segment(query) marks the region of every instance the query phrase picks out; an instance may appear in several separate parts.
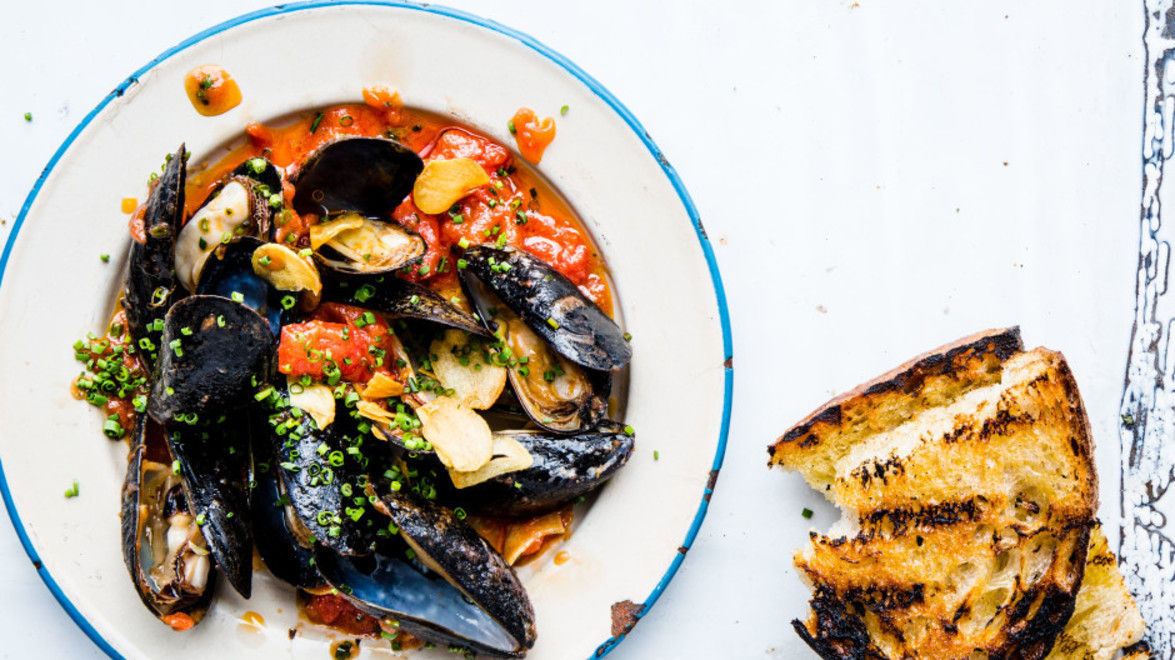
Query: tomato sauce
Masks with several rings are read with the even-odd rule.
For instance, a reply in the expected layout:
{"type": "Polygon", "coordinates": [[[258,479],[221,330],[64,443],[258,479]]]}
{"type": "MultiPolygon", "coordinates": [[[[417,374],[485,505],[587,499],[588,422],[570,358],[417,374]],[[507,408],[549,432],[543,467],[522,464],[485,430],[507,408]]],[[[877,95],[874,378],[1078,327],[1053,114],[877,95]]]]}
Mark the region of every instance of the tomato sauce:
{"type": "Polygon", "coordinates": [[[193,107],[203,116],[218,116],[240,105],[242,97],[239,87],[235,81],[223,68],[213,65],[205,65],[193,69],[186,74],[184,80],[185,90],[193,107]]]}
{"type": "MultiPolygon", "coordinates": [[[[465,197],[445,214],[422,213],[408,197],[393,213],[392,219],[425,238],[427,250],[421,261],[399,275],[426,286],[468,308],[456,276],[463,243],[469,245],[485,243],[516,246],[549,263],[577,285],[605,310],[611,310],[612,302],[603,261],[569,206],[534,172],[516,160],[508,149],[469,127],[456,125],[448,117],[403,107],[398,95],[380,87],[364,90],[365,103],[336,106],[302,116],[287,125],[271,126],[255,123],[246,127],[246,142],[215,163],[190,168],[186,200],[187,217],[197,210],[223,177],[247,158],[263,156],[282,168],[295,166],[320,145],[342,136],[385,136],[395,138],[427,159],[469,158],[481,164],[492,182],[465,197]]],[[[308,229],[317,217],[302,218],[289,207],[294,189],[285,187],[286,209],[278,220],[278,240],[285,241],[287,234],[295,235],[290,244],[300,249],[309,246],[308,229]]],[[[554,136],[553,120],[548,130],[538,120],[515,123],[516,137],[525,138],[524,158],[541,159],[541,152],[554,136]],[[537,154],[526,151],[539,144],[537,154]]]]}
{"type": "Polygon", "coordinates": [[[539,120],[533,110],[523,107],[516,112],[509,125],[522,157],[532,163],[539,164],[546,148],[551,144],[555,137],[556,131],[554,119],[550,117],[539,120]]]}

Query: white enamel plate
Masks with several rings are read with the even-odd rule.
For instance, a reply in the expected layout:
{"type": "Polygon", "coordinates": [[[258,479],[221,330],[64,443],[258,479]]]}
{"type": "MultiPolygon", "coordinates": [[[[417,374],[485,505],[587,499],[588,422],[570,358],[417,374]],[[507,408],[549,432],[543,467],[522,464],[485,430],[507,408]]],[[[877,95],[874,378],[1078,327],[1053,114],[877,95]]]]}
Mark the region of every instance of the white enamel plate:
{"type": "MultiPolygon", "coordinates": [[[[144,198],[147,177],[182,140],[198,161],[212,156],[248,124],[336,103],[359,101],[363,87],[381,83],[398,89],[407,104],[451,115],[511,145],[505,122],[523,104],[558,119],[558,135],[539,168],[580,214],[610,266],[621,316],[634,339],[626,422],[637,430],[636,453],[605,489],[562,548],[572,559],[556,566],[550,553],[521,572],[537,613],[538,642],[528,657],[538,659],[601,656],[614,646],[612,607],[618,603],[653,604],[696,536],[723,455],[731,396],[730,335],[721,285],[709,246],[684,187],[634,118],[608,92],[568,61],[526,36],[467,15],[428,5],[307,3],[257,12],[210,29],[168,51],[128,79],[82,122],[54,157],[26,202],[0,260],[0,358],[8,373],[0,382],[0,451],[3,497],[22,541],[49,588],[80,626],[111,656],[136,658],[293,657],[326,658],[332,635],[312,632],[298,617],[293,590],[263,571],[255,574],[253,598],[244,602],[222,583],[206,621],[187,633],[174,633],[142,606],[121,559],[118,512],[127,446],[102,437],[99,410],[70,398],[70,381],[81,371],[70,346],[89,331],[101,332],[120,284],[121,258],[102,264],[98,254],[124,255],[129,241],[120,202],[125,197],[144,198]],[[186,72],[204,63],[222,66],[239,82],[245,102],[218,118],[201,117],[190,106],[181,83],[186,72]],[[260,628],[242,623],[246,612],[258,612],[266,623],[260,628]],[[76,478],[81,496],[68,499],[61,494],[76,478]]],[[[390,657],[383,640],[362,643],[364,656],[390,657]]]]}

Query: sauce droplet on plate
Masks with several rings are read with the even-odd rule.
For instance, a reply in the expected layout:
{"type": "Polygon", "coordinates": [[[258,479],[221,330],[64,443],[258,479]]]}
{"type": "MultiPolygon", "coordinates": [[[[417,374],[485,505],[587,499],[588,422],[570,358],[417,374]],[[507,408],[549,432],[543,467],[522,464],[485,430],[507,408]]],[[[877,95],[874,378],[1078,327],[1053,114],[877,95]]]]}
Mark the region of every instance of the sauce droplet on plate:
{"type": "Polygon", "coordinates": [[[132,197],[122,198],[121,205],[121,209],[123,213],[128,214],[133,213],[138,206],[138,200],[132,197]]]}
{"type": "Polygon", "coordinates": [[[555,137],[556,132],[554,119],[549,117],[539,120],[534,111],[529,108],[521,107],[515,114],[508,124],[508,130],[514,137],[520,153],[525,160],[536,165],[540,162],[545,150],[551,143],[555,137]]]}
{"type": "Polygon", "coordinates": [[[257,612],[253,611],[246,611],[242,617],[242,620],[246,623],[259,627],[264,627],[265,623],[263,616],[257,612]]]}
{"type": "Polygon", "coordinates": [[[240,104],[242,98],[239,86],[223,68],[213,65],[204,65],[191,70],[186,75],[184,81],[185,89],[192,105],[202,116],[215,116],[225,113],[240,104]]]}
{"type": "Polygon", "coordinates": [[[560,551],[555,555],[554,560],[555,565],[561,565],[567,562],[570,558],[570,554],[566,551],[560,551]]]}

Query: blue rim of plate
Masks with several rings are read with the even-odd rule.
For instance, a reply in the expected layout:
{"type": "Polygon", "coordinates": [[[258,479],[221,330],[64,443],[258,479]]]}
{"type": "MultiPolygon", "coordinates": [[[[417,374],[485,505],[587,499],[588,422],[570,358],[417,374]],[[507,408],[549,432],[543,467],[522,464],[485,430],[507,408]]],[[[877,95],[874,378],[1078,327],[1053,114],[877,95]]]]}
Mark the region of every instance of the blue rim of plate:
{"type": "MultiPolygon", "coordinates": [[[[447,7],[390,0],[309,0],[257,10],[226,21],[198,33],[163,52],[122,82],[81,120],[50,159],[24,202],[0,257],[0,286],[19,231],[42,186],[58,162],[81,133],[106,106],[121,96],[147,72],[158,64],[193,45],[222,32],[262,18],[322,7],[353,5],[380,6],[415,10],[461,20],[514,39],[560,66],[585,85],[625,121],[658,162],[677,193],[692,222],[709,269],[718,305],[723,337],[724,365],[724,395],[722,419],[718,443],[710,474],[698,508],[681,547],[658,583],[643,603],[632,625],[650,611],[678,570],[700,529],[725,455],[731,413],[733,382],[731,329],[726,298],[715,256],[696,208],[681,179],[634,115],[601,84],[568,59],[530,36],[491,20],[447,7]]],[[[94,643],[112,658],[123,658],[75,607],[40,560],[13,503],[0,460],[0,493],[22,545],[44,583],[73,620],[94,643]]],[[[627,636],[627,632],[609,638],[598,646],[592,657],[601,658],[608,654],[627,636]]]]}

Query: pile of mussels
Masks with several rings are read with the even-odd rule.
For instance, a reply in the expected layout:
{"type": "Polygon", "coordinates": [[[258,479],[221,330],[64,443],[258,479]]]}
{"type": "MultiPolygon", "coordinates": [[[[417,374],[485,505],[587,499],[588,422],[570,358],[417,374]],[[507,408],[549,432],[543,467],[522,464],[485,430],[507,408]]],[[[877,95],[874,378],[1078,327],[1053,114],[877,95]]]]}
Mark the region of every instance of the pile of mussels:
{"type": "MultiPolygon", "coordinates": [[[[186,165],[184,146],[170,159],[144,207],[144,241],[132,241],[123,300],[129,331],[151,376],[146,412],[136,423],[122,503],[123,556],[143,602],[164,622],[198,622],[210,605],[217,569],[244,598],[251,594],[253,544],[273,575],[302,589],[333,587],[357,607],[423,640],[494,656],[521,657],[535,643],[534,608],[510,564],[466,522],[463,511],[498,516],[531,516],[558,509],[598,487],[628,461],[633,438],[605,417],[612,373],[627,364],[632,352],[620,328],[567,278],[540,260],[518,250],[485,245],[465,248],[460,281],[477,315],[467,313],[431,290],[395,276],[395,271],[420,256],[423,240],[390,220],[392,210],[409,194],[424,165],[417,153],[383,138],[344,138],[328,143],[285,172],[260,157],[245,162],[222,181],[189,223],[184,223],[186,165]],[[317,304],[328,301],[358,307],[399,323],[453,329],[521,350],[548,351],[550,363],[564,364],[557,383],[510,368],[511,394],[524,412],[500,415],[508,427],[493,434],[530,454],[525,466],[460,489],[444,477],[422,487],[418,475],[447,473],[436,448],[415,438],[407,445],[394,417],[356,415],[354,391],[345,385],[333,389],[338,413],[326,428],[291,402],[293,383],[278,371],[277,346],[283,327],[305,320],[317,304]],[[281,282],[256,268],[258,251],[275,244],[275,192],[292,183],[297,212],[362,224],[385,254],[359,259],[337,243],[319,246],[307,262],[321,277],[321,292],[300,292],[296,306],[281,282]],[[214,222],[232,229],[211,244],[202,236],[214,222]]],[[[438,396],[431,391],[400,399],[415,408],[438,396]]],[[[414,366],[404,351],[399,376],[411,382],[414,366]]]]}

